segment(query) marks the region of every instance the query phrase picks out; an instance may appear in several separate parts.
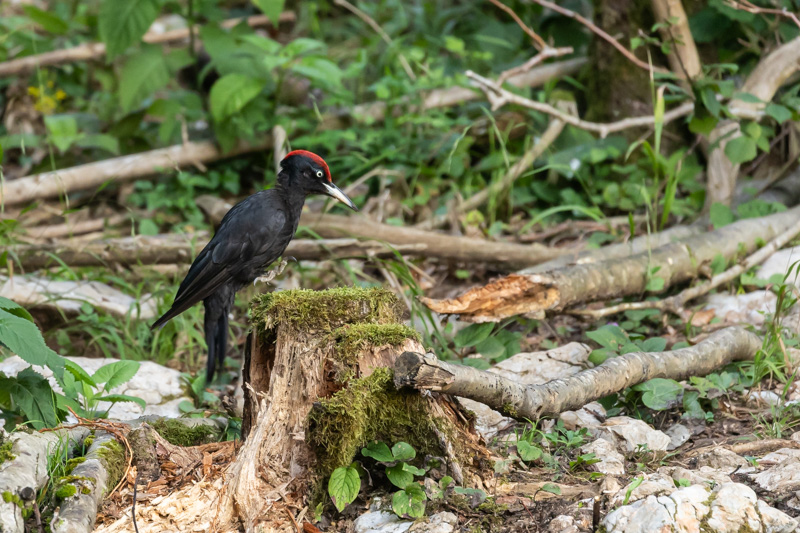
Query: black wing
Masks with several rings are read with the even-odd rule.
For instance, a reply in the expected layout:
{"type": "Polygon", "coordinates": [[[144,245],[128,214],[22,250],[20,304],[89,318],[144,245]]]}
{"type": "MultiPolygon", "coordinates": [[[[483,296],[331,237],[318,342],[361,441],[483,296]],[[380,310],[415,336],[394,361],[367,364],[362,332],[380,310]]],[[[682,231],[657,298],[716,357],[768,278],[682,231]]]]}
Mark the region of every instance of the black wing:
{"type": "Polygon", "coordinates": [[[179,288],[171,309],[152,325],[151,329],[158,327],[215,292],[220,286],[236,278],[242,271],[251,266],[250,261],[260,256],[264,256],[264,266],[273,262],[284,250],[276,250],[273,258],[268,253],[276,242],[285,227],[287,219],[283,203],[273,191],[262,191],[251,196],[236,205],[225,215],[216,234],[196,258],[179,288]]]}

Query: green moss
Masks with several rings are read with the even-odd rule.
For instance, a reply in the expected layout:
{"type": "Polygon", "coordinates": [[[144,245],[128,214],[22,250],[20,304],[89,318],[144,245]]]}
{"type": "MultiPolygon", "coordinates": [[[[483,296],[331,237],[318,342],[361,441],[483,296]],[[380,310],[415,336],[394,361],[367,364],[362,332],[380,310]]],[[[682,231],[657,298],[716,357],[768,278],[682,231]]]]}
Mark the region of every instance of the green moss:
{"type": "Polygon", "coordinates": [[[2,494],[3,501],[6,503],[10,503],[14,500],[14,495],[9,491],[4,491],[2,494]]]}
{"type": "Polygon", "coordinates": [[[94,441],[94,436],[93,434],[85,438],[84,443],[84,448],[88,450],[90,448],[94,441]]]}
{"type": "Polygon", "coordinates": [[[65,499],[75,495],[77,493],[77,489],[75,485],[69,484],[64,484],[57,489],[55,496],[59,499],[65,499]]]}
{"type": "Polygon", "coordinates": [[[413,446],[419,455],[442,455],[436,431],[441,430],[438,420],[432,420],[426,409],[426,400],[417,393],[408,393],[394,389],[391,369],[380,368],[374,371],[370,376],[350,381],[346,388],[315,404],[308,417],[307,441],[317,448],[318,463],[315,471],[320,480],[326,479],[335,468],[350,464],[369,441],[380,440],[391,444],[401,441],[407,442],[413,446]]]}
{"type": "Polygon", "coordinates": [[[97,454],[108,474],[106,485],[106,493],[115,487],[124,474],[127,466],[124,451],[121,444],[117,441],[112,439],[104,443],[97,452],[97,454]]]}
{"type": "Polygon", "coordinates": [[[11,441],[7,441],[0,445],[0,465],[6,461],[11,461],[17,457],[12,453],[12,447],[13,443],[11,441]]]}
{"type": "Polygon", "coordinates": [[[402,307],[398,299],[392,292],[382,288],[357,288],[344,287],[318,291],[300,289],[262,294],[254,299],[251,308],[253,323],[257,329],[266,330],[272,329],[278,323],[305,330],[331,330],[349,322],[361,322],[383,324],[398,322],[402,314],[402,307]]]}
{"type": "Polygon", "coordinates": [[[81,490],[81,493],[85,495],[87,495],[91,494],[92,490],[88,487],[84,486],[81,490]]]}
{"type": "Polygon", "coordinates": [[[186,447],[209,443],[217,440],[217,433],[212,427],[203,424],[189,425],[183,423],[176,420],[168,419],[162,419],[153,423],[152,426],[163,438],[172,444],[186,447]]]}
{"type": "Polygon", "coordinates": [[[506,402],[501,407],[500,412],[505,415],[512,418],[518,418],[518,413],[516,409],[513,404],[506,402]]]}
{"type": "Polygon", "coordinates": [[[335,345],[335,355],[334,368],[336,373],[335,378],[338,382],[342,383],[354,377],[354,368],[358,365],[359,354],[365,349],[370,346],[378,347],[387,345],[398,346],[408,339],[421,340],[419,333],[414,329],[402,324],[389,324],[357,323],[342,326],[331,333],[331,337],[335,345]]]}
{"type": "Polygon", "coordinates": [[[76,457],[72,459],[67,460],[66,465],[66,473],[71,473],[76,466],[86,461],[86,457],[82,456],[80,457],[76,457]]]}

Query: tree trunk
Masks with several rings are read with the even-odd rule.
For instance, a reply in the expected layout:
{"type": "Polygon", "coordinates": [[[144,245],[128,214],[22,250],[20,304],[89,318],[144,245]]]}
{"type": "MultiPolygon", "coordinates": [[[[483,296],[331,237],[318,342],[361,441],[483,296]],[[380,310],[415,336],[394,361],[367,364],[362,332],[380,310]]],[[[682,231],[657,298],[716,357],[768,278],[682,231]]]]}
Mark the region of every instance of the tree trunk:
{"type": "Polygon", "coordinates": [[[254,330],[242,373],[245,396],[243,423],[244,444],[229,472],[228,492],[239,519],[248,531],[255,525],[285,520],[281,513],[270,511],[277,500],[311,506],[327,499],[324,482],[335,468],[349,465],[369,441],[380,440],[391,445],[401,440],[413,445],[419,456],[431,455],[444,458],[451,476],[469,485],[474,460],[487,454],[473,430],[461,421],[457,406],[443,396],[423,397],[416,392],[396,391],[391,370],[400,352],[422,350],[417,332],[399,322],[401,310],[394,294],[381,289],[342,288],[319,292],[299,290],[262,295],[252,307],[254,330]]]}

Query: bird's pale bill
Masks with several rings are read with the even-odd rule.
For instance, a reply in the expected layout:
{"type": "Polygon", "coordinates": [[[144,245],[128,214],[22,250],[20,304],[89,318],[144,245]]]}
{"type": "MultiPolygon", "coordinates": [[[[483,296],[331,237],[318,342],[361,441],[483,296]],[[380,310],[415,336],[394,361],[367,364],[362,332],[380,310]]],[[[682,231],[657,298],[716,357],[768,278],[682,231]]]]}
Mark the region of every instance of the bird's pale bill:
{"type": "Polygon", "coordinates": [[[324,187],[325,187],[329,196],[336,199],[350,208],[355,211],[358,211],[358,209],[350,198],[333,183],[324,183],[324,187]]]}

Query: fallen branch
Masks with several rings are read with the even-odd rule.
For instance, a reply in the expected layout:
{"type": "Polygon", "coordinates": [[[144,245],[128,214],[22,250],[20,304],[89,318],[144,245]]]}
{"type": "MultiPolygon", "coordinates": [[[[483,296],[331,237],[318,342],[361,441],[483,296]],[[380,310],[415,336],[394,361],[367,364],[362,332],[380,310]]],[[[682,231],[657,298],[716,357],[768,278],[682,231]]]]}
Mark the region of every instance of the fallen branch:
{"type": "MultiPolygon", "coordinates": [[[[734,99],[729,107],[736,110],[735,115],[740,117],[749,114],[760,113],[773,98],[781,86],[800,69],[800,36],[776,49],[761,59],[742,86],[739,92],[755,96],[760,102],[754,103],[734,99]]],[[[729,206],[734,195],[740,164],[733,164],[724,152],[726,143],[740,135],[740,127],[737,121],[725,120],[719,123],[710,134],[709,141],[714,148],[710,153],[707,167],[706,210],[708,211],[713,203],[722,203],[729,206]]]]}
{"type": "MultiPolygon", "coordinates": [[[[38,199],[53,198],[81,190],[89,189],[111,182],[122,182],[161,172],[167,169],[212,162],[220,159],[273,148],[271,136],[265,136],[260,142],[253,144],[241,144],[229,152],[224,152],[211,141],[189,142],[178,145],[23,177],[9,181],[0,181],[0,205],[16,205],[38,199]]],[[[554,77],[573,73],[586,62],[580,58],[557,63],[549,64],[511,78],[509,82],[518,87],[532,87],[541,84],[554,77]]],[[[357,106],[345,113],[324,115],[318,130],[335,129],[345,127],[345,117],[357,120],[382,120],[388,109],[386,102],[374,102],[357,106]]],[[[481,95],[470,88],[455,87],[448,89],[432,91],[423,97],[422,110],[451,106],[476,99],[481,95]]],[[[392,113],[401,114],[404,106],[398,106],[392,113]]]]}
{"type": "MultiPolygon", "coordinates": [[[[291,242],[284,255],[300,260],[315,260],[372,257],[391,257],[398,253],[402,255],[432,257],[444,260],[488,263],[506,266],[511,269],[534,264],[556,257],[564,252],[537,243],[525,245],[454,236],[376,223],[357,217],[304,214],[301,223],[327,239],[296,239],[291,242]]],[[[207,242],[208,236],[204,233],[178,235],[170,234],[116,238],[86,242],[69,241],[57,243],[11,245],[6,248],[11,259],[28,271],[64,264],[70,266],[183,264],[189,263],[207,242]]]]}
{"type": "Polygon", "coordinates": [[[536,420],[543,416],[554,416],[564,411],[578,409],[588,403],[650,379],[659,378],[682,380],[695,375],[706,375],[730,362],[752,359],[762,345],[761,338],[743,328],[731,327],[716,332],[694,346],[667,352],[636,352],[608,359],[598,367],[540,385],[525,385],[504,377],[470,367],[440,361],[432,354],[405,352],[395,361],[394,378],[396,387],[409,386],[419,390],[430,390],[475,400],[514,418],[536,420]]]}
{"type": "MultiPolygon", "coordinates": [[[[37,68],[56,65],[78,61],[87,61],[100,59],[105,56],[106,48],[104,43],[95,42],[81,44],[79,46],[22,57],[0,63],[0,77],[6,77],[19,76],[37,68]]],[[[182,28],[160,33],[148,32],[142,37],[142,41],[152,44],[161,44],[189,39],[190,33],[190,28],[182,28]]],[[[262,14],[245,18],[235,18],[224,21],[219,25],[224,28],[232,28],[245,20],[250,27],[262,27],[271,24],[268,18],[262,14]]],[[[279,18],[279,23],[292,23],[297,19],[294,12],[282,12],[279,18]]],[[[196,27],[195,35],[199,34],[196,27]]]]}
{"type": "Polygon", "coordinates": [[[597,310],[575,310],[570,313],[598,318],[629,310],[654,309],[669,311],[675,314],[680,314],[687,302],[709,293],[713,289],[729,283],[748,270],[762,263],[800,233],[800,220],[766,245],[747,257],[744,261],[713,277],[708,281],[689,288],[676,295],[660,300],[623,303],[597,310]]]}
{"type": "Polygon", "coordinates": [[[651,251],[595,263],[570,266],[537,274],[514,274],[469,291],[453,299],[438,300],[421,297],[422,302],[436,312],[443,314],[458,314],[464,319],[477,322],[495,322],[510,316],[525,315],[541,318],[546,311],[560,311],[577,304],[665,290],[674,285],[697,277],[703,268],[719,255],[729,261],[741,253],[752,253],[760,242],[771,240],[795,224],[800,213],[800,206],[791,210],[761,218],[742,220],[714,231],[690,237],[682,241],[662,246],[651,251]],[[662,282],[651,283],[658,277],[662,282]]]}
{"type": "MultiPolygon", "coordinates": [[[[517,105],[555,117],[566,123],[581,129],[597,133],[603,138],[610,134],[636,127],[653,126],[656,120],[653,115],[626,118],[615,122],[607,123],[590,122],[564,112],[549,104],[532,100],[508,91],[494,81],[469,70],[465,74],[470,79],[484,92],[494,111],[507,104],[517,105]]],[[[694,110],[694,102],[687,102],[666,112],[663,116],[663,124],[668,123],[676,119],[691,114],[694,110]]]]}
{"type": "Polygon", "coordinates": [[[132,219],[129,215],[115,215],[105,218],[91,219],[73,223],[68,220],[62,224],[45,225],[26,229],[26,235],[35,239],[56,239],[64,237],[81,235],[102,230],[106,227],[114,226],[122,223],[126,220],[132,219]]]}

